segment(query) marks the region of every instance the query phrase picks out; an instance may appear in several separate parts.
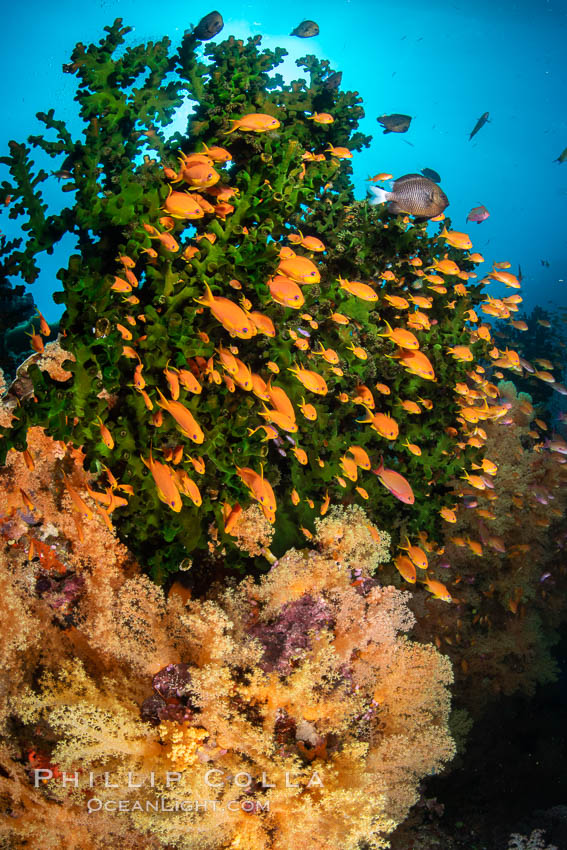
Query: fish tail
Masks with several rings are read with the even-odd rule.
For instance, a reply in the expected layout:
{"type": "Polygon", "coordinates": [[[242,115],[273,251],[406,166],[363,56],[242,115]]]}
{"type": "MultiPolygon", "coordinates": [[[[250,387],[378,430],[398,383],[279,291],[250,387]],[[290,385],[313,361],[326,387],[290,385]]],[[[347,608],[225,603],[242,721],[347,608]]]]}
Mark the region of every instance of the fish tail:
{"type": "Polygon", "coordinates": [[[156,388],[161,398],[161,399],[157,401],[158,406],[159,406],[167,410],[169,409],[169,403],[159,388],[156,388]]]}
{"type": "Polygon", "coordinates": [[[383,461],[383,454],[380,458],[379,464],[376,470],[370,470],[375,474],[379,476],[382,472],[384,468],[383,461]]]}
{"type": "Polygon", "coordinates": [[[374,186],[370,186],[369,191],[374,197],[370,201],[370,205],[376,205],[384,203],[388,200],[389,193],[383,189],[379,187],[374,186]]]}
{"type": "Polygon", "coordinates": [[[238,125],[238,121],[235,120],[233,123],[233,127],[228,131],[227,131],[223,134],[226,135],[230,134],[236,130],[238,125]]]}
{"type": "Polygon", "coordinates": [[[205,287],[206,291],[205,296],[199,299],[192,299],[196,302],[204,306],[209,307],[214,304],[214,297],[207,283],[205,283],[205,287]]]}

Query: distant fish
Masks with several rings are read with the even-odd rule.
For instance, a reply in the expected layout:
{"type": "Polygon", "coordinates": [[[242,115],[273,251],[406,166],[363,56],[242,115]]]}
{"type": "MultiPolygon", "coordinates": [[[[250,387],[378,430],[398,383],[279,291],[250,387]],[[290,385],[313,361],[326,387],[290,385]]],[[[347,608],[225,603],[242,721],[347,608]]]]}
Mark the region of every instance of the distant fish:
{"type": "Polygon", "coordinates": [[[566,161],[567,161],[567,148],[565,148],[558,158],[553,162],[555,162],[562,163],[566,161]]]}
{"type": "Polygon", "coordinates": [[[439,174],[434,170],[429,168],[425,168],[421,170],[421,174],[427,178],[437,183],[441,183],[441,178],[439,174]]]}
{"type": "Polygon", "coordinates": [[[478,120],[469,137],[469,142],[478,132],[489,120],[489,112],[485,112],[478,120]]]}
{"type": "Polygon", "coordinates": [[[543,259],[540,261],[542,266],[549,268],[550,266],[549,262],[546,260],[543,259]]]}
{"type": "Polygon", "coordinates": [[[318,35],[320,31],[317,22],[310,20],[306,20],[301,23],[292,31],[291,35],[303,38],[310,38],[318,35]]]}
{"type": "Polygon", "coordinates": [[[440,214],[449,204],[448,198],[439,186],[434,182],[419,174],[408,174],[399,178],[394,182],[392,192],[373,186],[368,189],[374,196],[370,203],[374,205],[387,202],[390,212],[394,214],[401,213],[407,213],[425,219],[430,219],[440,214]]]}
{"type": "Polygon", "coordinates": [[[64,179],[72,179],[73,175],[70,171],[63,169],[50,173],[54,176],[59,180],[64,179]]]}
{"type": "Polygon", "coordinates": [[[519,282],[522,282],[523,278],[523,274],[521,269],[521,265],[519,263],[518,268],[517,278],[519,282]]]}
{"type": "Polygon", "coordinates": [[[224,23],[222,16],[218,11],[212,11],[200,20],[193,32],[194,36],[201,41],[205,41],[209,40],[218,34],[223,29],[224,23]]]}
{"type": "Polygon", "coordinates": [[[486,207],[482,205],[471,209],[466,219],[467,223],[469,221],[473,222],[480,223],[488,218],[490,214],[486,207]]]}
{"type": "Polygon", "coordinates": [[[411,123],[412,117],[404,114],[392,114],[390,115],[383,115],[377,118],[377,122],[384,127],[384,134],[392,132],[399,133],[403,133],[407,131],[411,123]]]}
{"type": "Polygon", "coordinates": [[[340,72],[335,72],[328,77],[323,81],[322,86],[323,90],[328,92],[333,91],[338,89],[341,83],[342,79],[342,71],[340,72]]]}

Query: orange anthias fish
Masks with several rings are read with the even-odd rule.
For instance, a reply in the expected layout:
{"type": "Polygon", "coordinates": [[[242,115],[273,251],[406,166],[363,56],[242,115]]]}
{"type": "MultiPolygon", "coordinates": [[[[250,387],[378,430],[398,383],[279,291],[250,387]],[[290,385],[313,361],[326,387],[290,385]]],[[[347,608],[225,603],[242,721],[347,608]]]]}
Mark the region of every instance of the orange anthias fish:
{"type": "Polygon", "coordinates": [[[186,390],[195,394],[199,394],[202,392],[202,388],[199,382],[193,374],[193,373],[186,369],[181,368],[178,372],[179,382],[186,390]]]}
{"type": "Polygon", "coordinates": [[[504,284],[508,287],[519,289],[521,285],[516,276],[510,273],[503,271],[492,271],[488,276],[504,284]]]}
{"type": "Polygon", "coordinates": [[[290,234],[287,238],[295,244],[299,244],[303,247],[312,252],[324,252],[326,248],[323,242],[315,236],[304,236],[300,230],[297,234],[290,234]]]}
{"type": "Polygon", "coordinates": [[[436,580],[426,578],[425,585],[433,595],[433,597],[449,603],[453,601],[453,598],[444,584],[436,580]]]}
{"type": "Polygon", "coordinates": [[[414,504],[415,498],[412,489],[408,481],[400,474],[393,470],[384,468],[383,459],[381,458],[380,463],[377,469],[371,471],[376,474],[379,480],[385,488],[401,501],[406,504],[414,504]]]}
{"type": "Polygon", "coordinates": [[[457,521],[455,510],[447,507],[443,507],[439,512],[442,518],[446,521],[452,523],[456,523],[457,521]]]}
{"type": "Polygon", "coordinates": [[[40,333],[44,336],[48,336],[51,334],[51,330],[47,322],[42,314],[36,306],[37,315],[40,321],[40,333]]]}
{"type": "Polygon", "coordinates": [[[432,266],[432,268],[440,271],[445,274],[452,275],[458,275],[460,271],[459,267],[457,265],[454,261],[447,259],[443,259],[439,261],[435,260],[432,266]]]}
{"type": "Polygon", "coordinates": [[[282,387],[277,386],[273,386],[270,379],[267,385],[267,393],[271,402],[275,408],[288,417],[293,421],[295,420],[295,411],[292,403],[287,394],[282,387]]]}
{"type": "Polygon", "coordinates": [[[412,351],[405,349],[399,349],[398,356],[401,362],[408,371],[426,380],[436,381],[435,373],[432,364],[424,353],[420,351],[412,351]]]}
{"type": "Polygon", "coordinates": [[[184,407],[183,403],[176,401],[168,401],[158,388],[157,390],[161,400],[157,402],[159,406],[168,411],[175,420],[181,432],[194,442],[199,444],[204,441],[204,434],[201,428],[194,418],[190,410],[184,407]]]}
{"type": "Polygon", "coordinates": [[[325,349],[320,340],[319,341],[320,350],[315,350],[313,353],[317,355],[321,355],[327,362],[333,365],[339,363],[339,357],[337,353],[332,349],[325,349]]]}
{"type": "Polygon", "coordinates": [[[171,396],[173,400],[177,400],[179,396],[180,389],[179,388],[180,384],[177,370],[168,369],[169,359],[163,372],[166,378],[171,396]]]}
{"type": "Polygon", "coordinates": [[[464,345],[457,345],[447,349],[447,352],[453,356],[458,362],[466,362],[474,360],[474,355],[469,347],[464,345]]]}
{"type": "Polygon", "coordinates": [[[203,217],[204,213],[202,208],[196,200],[188,193],[182,192],[171,191],[162,208],[171,216],[178,219],[185,220],[199,219],[203,217]]]}
{"type": "Polygon", "coordinates": [[[64,481],[65,487],[71,498],[74,510],[80,514],[84,519],[89,520],[93,519],[93,514],[91,510],[71,484],[68,478],[64,475],[64,481]]]}
{"type": "Polygon", "coordinates": [[[387,327],[387,332],[379,334],[379,336],[387,337],[400,347],[411,350],[415,350],[419,349],[419,342],[413,333],[403,328],[392,329],[387,320],[384,320],[387,327]]]}
{"type": "Polygon", "coordinates": [[[249,315],[250,319],[253,321],[258,333],[265,335],[272,338],[276,336],[275,328],[272,320],[267,316],[262,313],[253,310],[249,315]]]}
{"type": "Polygon", "coordinates": [[[99,425],[102,442],[106,445],[108,449],[112,450],[114,447],[114,440],[109,430],[100,417],[98,416],[99,425]]]}
{"type": "Polygon", "coordinates": [[[321,395],[326,395],[328,391],[327,384],[323,377],[316,372],[311,370],[307,370],[297,366],[293,367],[288,367],[288,371],[291,371],[295,376],[308,390],[321,395]]]}
{"type": "Polygon", "coordinates": [[[334,146],[330,143],[326,151],[331,153],[334,156],[340,159],[352,159],[352,153],[346,147],[334,146]]]}
{"type": "Polygon", "coordinates": [[[419,547],[411,544],[408,537],[406,535],[406,546],[401,546],[400,544],[399,548],[407,551],[411,560],[415,565],[417,567],[421,569],[428,569],[428,561],[427,556],[423,550],[419,547]]]}
{"type": "Polygon", "coordinates": [[[439,239],[443,238],[453,247],[464,250],[468,250],[472,248],[472,243],[468,234],[456,231],[447,231],[445,225],[437,238],[439,239]]]}
{"type": "Polygon", "coordinates": [[[320,282],[320,274],[317,268],[312,261],[305,257],[295,256],[281,261],[277,271],[284,276],[300,284],[314,284],[320,282]]]}
{"type": "Polygon", "coordinates": [[[353,481],[357,481],[358,474],[357,465],[355,460],[345,455],[343,455],[340,460],[340,465],[342,470],[349,479],[353,481]]]}
{"type": "Polygon", "coordinates": [[[242,509],[239,503],[237,503],[231,508],[230,504],[225,502],[223,509],[224,531],[228,534],[232,534],[235,526],[242,513],[242,509]]]}
{"type": "Polygon", "coordinates": [[[295,416],[292,418],[276,409],[269,409],[264,403],[263,410],[257,414],[265,418],[270,422],[274,422],[278,427],[290,433],[295,433],[299,430],[295,420],[295,416]]]}
{"type": "Polygon", "coordinates": [[[356,281],[349,281],[339,278],[340,288],[359,298],[370,302],[374,302],[378,300],[378,296],[375,290],[370,285],[356,281]]]}
{"type": "Polygon", "coordinates": [[[192,480],[184,469],[171,470],[174,474],[177,484],[181,491],[190,498],[198,508],[202,503],[202,498],[198,487],[194,481],[192,480]]]}
{"type": "Polygon", "coordinates": [[[301,290],[297,283],[289,278],[282,275],[276,275],[268,280],[267,283],[272,298],[277,304],[294,309],[300,309],[306,301],[301,290]]]}
{"type": "Polygon", "coordinates": [[[179,512],[183,506],[179,491],[177,485],[174,471],[166,465],[154,460],[150,451],[149,461],[140,456],[142,461],[150,470],[157,488],[159,499],[166,504],[176,512],[179,512]]]}
{"type": "Polygon", "coordinates": [[[263,466],[261,463],[261,473],[260,475],[250,468],[242,468],[236,467],[237,472],[254,497],[259,501],[266,517],[272,524],[275,522],[276,502],[272,487],[268,481],[263,477],[263,466]]]}
{"type": "Polygon", "coordinates": [[[311,421],[315,421],[317,418],[317,412],[314,406],[310,403],[306,403],[304,397],[302,397],[302,403],[298,406],[304,417],[311,421]]]}
{"type": "Polygon", "coordinates": [[[35,332],[35,328],[32,324],[32,329],[33,333],[25,332],[30,338],[30,343],[33,350],[38,353],[43,353],[44,349],[44,344],[42,339],[40,335],[35,332]]]}
{"type": "Polygon", "coordinates": [[[377,413],[373,415],[368,410],[368,418],[361,420],[355,420],[359,423],[370,423],[373,429],[382,436],[389,440],[394,440],[398,437],[399,431],[399,427],[396,421],[388,415],[383,413],[377,413]]]}
{"type": "Polygon", "coordinates": [[[205,297],[200,299],[192,299],[199,304],[209,307],[217,320],[230,332],[242,339],[248,339],[256,334],[256,329],[254,324],[240,306],[226,298],[213,295],[208,285],[205,282],[206,293],[205,297]]]}
{"type": "Polygon", "coordinates": [[[213,161],[216,162],[221,162],[223,163],[232,160],[232,154],[227,150],[221,147],[217,146],[213,146],[209,148],[205,143],[203,143],[205,155],[213,161]]]}
{"type": "Polygon", "coordinates": [[[220,179],[220,175],[212,166],[209,160],[208,164],[197,162],[191,162],[183,167],[182,172],[182,179],[188,185],[190,190],[203,190],[214,186],[220,179]]]}
{"type": "Polygon", "coordinates": [[[316,112],[311,115],[306,116],[307,120],[312,120],[316,123],[321,124],[330,124],[334,122],[334,119],[332,115],[328,113],[318,113],[316,112]]]}
{"type": "Polygon", "coordinates": [[[409,583],[415,583],[417,577],[415,565],[409,558],[403,555],[398,555],[393,561],[396,568],[402,577],[409,583]]]}
{"type": "Polygon", "coordinates": [[[233,120],[233,125],[231,129],[224,134],[227,135],[237,130],[260,133],[272,131],[280,127],[280,121],[273,116],[261,113],[254,113],[243,116],[242,118],[233,120]]]}
{"type": "Polygon", "coordinates": [[[347,451],[353,455],[356,463],[359,467],[366,470],[370,470],[371,466],[370,460],[368,455],[366,451],[361,447],[356,445],[351,445],[347,451]]]}
{"type": "Polygon", "coordinates": [[[384,299],[392,306],[396,309],[408,309],[410,305],[409,304],[408,300],[400,296],[396,296],[385,294],[384,299]]]}

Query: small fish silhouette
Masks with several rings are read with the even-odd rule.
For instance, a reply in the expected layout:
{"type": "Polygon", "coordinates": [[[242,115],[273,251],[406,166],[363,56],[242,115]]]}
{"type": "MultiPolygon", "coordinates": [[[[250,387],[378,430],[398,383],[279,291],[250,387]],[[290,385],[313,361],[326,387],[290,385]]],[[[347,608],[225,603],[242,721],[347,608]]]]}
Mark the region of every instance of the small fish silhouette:
{"type": "Polygon", "coordinates": [[[485,112],[478,120],[473,129],[469,137],[469,142],[474,137],[485,124],[485,123],[489,122],[489,112],[485,112]]]}
{"type": "Polygon", "coordinates": [[[428,168],[425,168],[420,171],[425,177],[437,183],[441,183],[441,178],[439,173],[432,169],[428,168]]]}

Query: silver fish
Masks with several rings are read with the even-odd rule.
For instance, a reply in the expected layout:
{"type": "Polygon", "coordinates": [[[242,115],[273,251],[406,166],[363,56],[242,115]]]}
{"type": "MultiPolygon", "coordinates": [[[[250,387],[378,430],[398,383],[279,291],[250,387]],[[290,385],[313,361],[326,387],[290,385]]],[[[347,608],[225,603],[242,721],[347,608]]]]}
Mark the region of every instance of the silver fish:
{"type": "Polygon", "coordinates": [[[395,181],[391,192],[372,186],[369,190],[375,197],[369,202],[373,205],[387,202],[389,210],[392,214],[407,213],[426,220],[441,214],[449,204],[449,200],[440,187],[433,181],[419,174],[409,174],[401,177],[395,181]]]}

